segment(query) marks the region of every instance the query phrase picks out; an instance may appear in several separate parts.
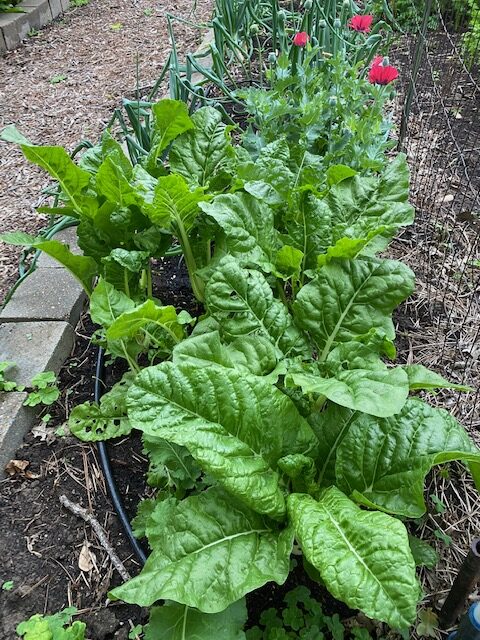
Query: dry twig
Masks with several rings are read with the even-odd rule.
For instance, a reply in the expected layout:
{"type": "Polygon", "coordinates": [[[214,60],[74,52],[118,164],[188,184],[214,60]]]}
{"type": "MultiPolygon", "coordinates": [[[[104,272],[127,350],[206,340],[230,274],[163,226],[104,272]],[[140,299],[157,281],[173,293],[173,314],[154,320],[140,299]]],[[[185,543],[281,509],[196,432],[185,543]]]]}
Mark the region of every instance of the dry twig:
{"type": "Polygon", "coordinates": [[[123,580],[129,580],[131,576],[109,542],[104,530],[96,518],[79,505],[69,500],[65,495],[61,495],[60,500],[61,504],[75,515],[80,517],[91,526],[97,537],[99,542],[108,555],[112,563],[119,573],[123,580]]]}

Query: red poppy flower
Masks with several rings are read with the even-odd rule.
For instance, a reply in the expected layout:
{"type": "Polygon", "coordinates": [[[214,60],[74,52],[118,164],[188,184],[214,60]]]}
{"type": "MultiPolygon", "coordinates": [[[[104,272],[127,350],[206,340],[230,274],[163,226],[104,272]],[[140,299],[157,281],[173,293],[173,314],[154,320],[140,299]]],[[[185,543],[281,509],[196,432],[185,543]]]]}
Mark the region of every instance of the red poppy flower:
{"type": "Polygon", "coordinates": [[[310,40],[310,36],[305,32],[298,32],[300,33],[296,33],[293,39],[293,44],[296,46],[301,47],[305,47],[309,40],[310,40]]]}
{"type": "Polygon", "coordinates": [[[381,56],[377,56],[373,61],[368,76],[369,82],[373,84],[386,85],[390,83],[399,77],[399,73],[396,68],[388,64],[384,64],[384,60],[381,56]]]}
{"type": "Polygon", "coordinates": [[[373,20],[373,15],[354,15],[349,22],[349,27],[354,30],[358,32],[364,33],[368,33],[370,32],[373,20]]]}

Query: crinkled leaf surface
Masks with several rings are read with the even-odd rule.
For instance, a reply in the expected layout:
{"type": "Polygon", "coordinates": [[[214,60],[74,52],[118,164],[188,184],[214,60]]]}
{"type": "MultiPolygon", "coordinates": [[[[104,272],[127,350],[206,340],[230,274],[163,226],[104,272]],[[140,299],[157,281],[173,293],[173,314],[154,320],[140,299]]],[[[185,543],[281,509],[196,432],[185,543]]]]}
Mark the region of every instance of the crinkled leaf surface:
{"type": "Polygon", "coordinates": [[[305,371],[294,372],[288,376],[287,381],[301,387],[304,394],[316,393],[324,396],[335,403],[348,408],[381,417],[387,417],[399,412],[405,404],[409,393],[408,378],[403,368],[389,368],[364,345],[357,342],[347,342],[338,346],[330,352],[324,365],[311,365],[306,367],[305,371]]]}
{"type": "Polygon", "coordinates": [[[232,604],[224,611],[214,614],[206,614],[190,607],[172,602],[168,602],[164,606],[151,608],[149,622],[145,627],[145,633],[144,640],[204,640],[210,640],[217,638],[223,640],[245,640],[244,626],[248,617],[245,601],[242,599],[232,604]]]}
{"type": "Polygon", "coordinates": [[[129,434],[132,428],[127,417],[126,394],[133,381],[134,375],[130,372],[123,376],[121,381],[115,384],[109,392],[102,396],[99,404],[88,402],[75,406],[71,411],[68,422],[69,428],[73,435],[84,441],[100,441],[129,434]]]}
{"type": "Polygon", "coordinates": [[[400,521],[380,512],[363,511],[335,487],[330,487],[319,501],[305,494],[291,494],[288,499],[288,511],[297,538],[308,561],[319,571],[323,581],[333,596],[343,601],[352,608],[362,610],[367,616],[386,622],[394,628],[403,629],[413,623],[416,615],[416,605],[420,595],[420,591],[415,572],[415,565],[409,546],[407,531],[400,521]]]}
{"type": "Polygon", "coordinates": [[[304,336],[294,325],[291,317],[283,303],[275,298],[268,282],[259,271],[243,269],[234,258],[225,257],[220,262],[217,268],[207,283],[205,290],[205,299],[208,310],[219,323],[223,334],[231,340],[243,336],[254,334],[266,337],[285,355],[300,353],[309,353],[310,349],[304,336]]]}
{"type": "Polygon", "coordinates": [[[409,399],[400,413],[388,418],[380,419],[363,414],[356,414],[337,451],[336,468],[337,484],[341,490],[363,503],[392,513],[414,518],[420,517],[425,511],[423,492],[424,478],[433,465],[452,460],[480,461],[480,453],[458,422],[447,411],[434,408],[417,399],[409,399]]]}
{"type": "Polygon", "coordinates": [[[409,174],[405,154],[399,154],[379,178],[375,177],[356,176],[341,181],[331,188],[326,200],[331,213],[331,236],[328,245],[332,246],[340,237],[363,238],[380,227],[388,227],[393,229],[413,223],[414,209],[408,202],[409,188],[409,174]]]}
{"type": "Polygon", "coordinates": [[[243,336],[226,345],[222,343],[219,332],[215,331],[192,337],[179,343],[173,351],[173,363],[187,362],[196,367],[211,366],[216,363],[222,367],[233,368],[255,375],[264,376],[272,372],[277,364],[277,355],[275,347],[267,338],[260,336],[243,336]]]}
{"type": "Polygon", "coordinates": [[[148,208],[147,212],[153,223],[166,230],[178,233],[180,223],[188,232],[192,227],[199,210],[198,203],[205,198],[203,189],[198,188],[191,192],[187,183],[183,177],[179,175],[168,175],[170,176],[160,177],[156,188],[152,207],[148,208]]]}
{"type": "Polygon", "coordinates": [[[144,453],[148,454],[150,464],[147,476],[148,483],[152,486],[160,488],[174,488],[178,491],[184,491],[193,488],[197,479],[201,475],[201,470],[186,448],[167,441],[161,438],[156,438],[144,435],[143,441],[144,447],[144,453]]]}
{"type": "Polygon", "coordinates": [[[308,425],[299,414],[291,400],[275,387],[257,377],[239,373],[235,370],[217,367],[193,368],[188,362],[183,364],[164,363],[143,370],[138,376],[128,395],[129,416],[134,427],[146,433],[186,447],[203,468],[234,494],[260,513],[265,513],[277,518],[285,516],[284,500],[275,466],[278,459],[289,453],[307,453],[315,444],[315,439],[308,425]]]}
{"type": "Polygon", "coordinates": [[[354,260],[343,260],[333,261],[322,268],[316,278],[301,289],[294,304],[294,314],[298,325],[309,332],[319,348],[321,361],[325,360],[332,347],[339,343],[351,341],[374,328],[384,332],[387,338],[393,339],[395,335],[391,314],[394,308],[412,293],[414,286],[414,276],[410,269],[401,263],[396,261],[371,258],[358,258],[354,260]]]}
{"type": "Polygon", "coordinates": [[[116,151],[107,156],[100,166],[96,175],[96,187],[98,192],[102,195],[106,197],[108,201],[120,207],[127,207],[131,205],[137,205],[141,206],[142,200],[135,187],[131,184],[130,180],[132,173],[131,167],[127,174],[119,159],[119,152],[116,151]]]}
{"type": "Polygon", "coordinates": [[[225,245],[229,253],[245,264],[258,265],[262,268],[271,271],[271,261],[276,248],[276,231],[274,227],[273,211],[267,204],[260,202],[253,196],[247,193],[237,192],[233,194],[219,195],[210,203],[201,203],[201,208],[209,217],[213,218],[225,234],[225,245]]]}
{"type": "Polygon", "coordinates": [[[159,524],[155,547],[140,575],[112,591],[112,595],[117,598],[144,606],[149,606],[159,599],[170,599],[207,613],[218,613],[248,593],[269,581],[284,582],[289,572],[289,558],[294,537],[289,529],[277,530],[264,518],[233,499],[219,487],[214,487],[198,495],[187,498],[176,504],[170,502],[165,513],[166,505],[160,505],[164,516],[159,524]]]}
{"type": "Polygon", "coordinates": [[[67,268],[80,283],[89,295],[92,290],[92,285],[93,279],[97,274],[98,266],[93,258],[74,254],[70,251],[69,246],[64,244],[57,240],[49,240],[39,237],[35,237],[23,232],[10,232],[0,235],[0,239],[11,244],[27,247],[33,247],[44,252],[52,257],[67,268]]]}
{"type": "Polygon", "coordinates": [[[183,134],[175,140],[170,150],[169,157],[171,171],[184,177],[189,184],[195,184],[205,186],[222,170],[234,154],[228,135],[229,129],[222,121],[222,116],[220,112],[212,107],[203,107],[195,112],[192,118],[195,128],[183,134]]]}
{"type": "Polygon", "coordinates": [[[416,566],[426,566],[427,568],[434,569],[439,560],[439,556],[433,547],[423,540],[415,536],[409,534],[409,542],[411,551],[415,561],[416,566]]]}

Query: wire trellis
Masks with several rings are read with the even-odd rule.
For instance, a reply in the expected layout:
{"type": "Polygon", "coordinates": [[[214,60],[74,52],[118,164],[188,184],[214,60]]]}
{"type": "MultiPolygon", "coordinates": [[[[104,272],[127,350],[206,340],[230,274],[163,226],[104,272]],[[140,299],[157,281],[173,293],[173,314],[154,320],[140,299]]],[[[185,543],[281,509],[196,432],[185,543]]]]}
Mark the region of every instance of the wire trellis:
{"type": "Polygon", "coordinates": [[[401,121],[399,146],[406,152],[411,170],[412,202],[417,212],[415,224],[403,234],[393,248],[393,253],[409,263],[417,275],[417,293],[404,307],[397,318],[400,338],[400,358],[426,364],[454,382],[473,386],[471,393],[441,392],[433,400],[451,410],[480,443],[480,94],[480,28],[477,37],[471,29],[475,19],[480,26],[480,5],[450,2],[447,12],[439,0],[426,0],[420,9],[410,0],[415,19],[412,30],[401,34],[391,56],[400,64],[403,80],[397,98],[397,111],[401,121]]]}

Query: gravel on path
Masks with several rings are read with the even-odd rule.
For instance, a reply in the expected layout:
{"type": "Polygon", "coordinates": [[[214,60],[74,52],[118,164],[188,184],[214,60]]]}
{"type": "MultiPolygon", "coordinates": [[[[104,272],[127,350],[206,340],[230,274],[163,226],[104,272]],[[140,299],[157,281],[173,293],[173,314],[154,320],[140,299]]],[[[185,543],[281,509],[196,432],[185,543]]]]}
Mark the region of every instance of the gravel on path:
{"type": "MultiPolygon", "coordinates": [[[[206,25],[211,15],[214,0],[90,0],[88,5],[71,9],[61,18],[28,39],[23,46],[0,59],[0,128],[12,123],[35,144],[60,145],[71,151],[81,139],[97,140],[123,97],[133,97],[137,81],[137,58],[139,70],[140,87],[151,86],[160,74],[170,48],[167,26],[167,12],[192,22],[192,26],[175,21],[175,32],[179,53],[194,51],[206,30],[195,28],[194,24],[206,25]]],[[[46,174],[26,161],[20,151],[13,145],[0,141],[0,232],[19,230],[35,233],[45,225],[47,218],[34,211],[43,199],[40,191],[50,183],[46,174]]],[[[21,249],[0,243],[0,304],[18,276],[17,266],[21,249]]]]}

